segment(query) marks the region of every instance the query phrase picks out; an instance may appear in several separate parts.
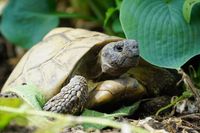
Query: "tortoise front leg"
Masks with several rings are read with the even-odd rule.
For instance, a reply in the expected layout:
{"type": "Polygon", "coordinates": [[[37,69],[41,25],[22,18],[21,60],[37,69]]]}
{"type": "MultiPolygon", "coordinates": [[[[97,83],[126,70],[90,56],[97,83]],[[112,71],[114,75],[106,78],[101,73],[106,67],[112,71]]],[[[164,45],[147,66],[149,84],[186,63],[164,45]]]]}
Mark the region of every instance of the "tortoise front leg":
{"type": "Polygon", "coordinates": [[[88,95],[88,89],[87,82],[85,78],[81,76],[74,76],[67,85],[62,88],[61,91],[57,95],[53,97],[44,105],[43,110],[58,113],[63,113],[76,114],[80,113],[83,109],[86,103],[88,95]]]}
{"type": "Polygon", "coordinates": [[[89,93],[89,99],[87,103],[87,108],[92,108],[97,107],[101,105],[106,105],[104,104],[112,103],[123,100],[127,99],[130,100],[136,100],[140,98],[146,94],[146,90],[136,79],[129,77],[120,77],[122,78],[111,80],[107,80],[99,83],[96,88],[89,93]]]}

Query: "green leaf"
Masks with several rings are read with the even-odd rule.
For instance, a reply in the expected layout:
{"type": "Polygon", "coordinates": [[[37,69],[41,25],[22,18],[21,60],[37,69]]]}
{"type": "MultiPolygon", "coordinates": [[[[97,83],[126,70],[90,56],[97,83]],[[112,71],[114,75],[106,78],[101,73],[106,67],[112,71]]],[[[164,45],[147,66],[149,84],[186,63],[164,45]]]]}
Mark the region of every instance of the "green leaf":
{"type": "Polygon", "coordinates": [[[35,109],[41,110],[43,106],[45,103],[45,99],[44,97],[37,87],[33,85],[19,85],[21,86],[11,87],[13,88],[8,88],[7,91],[16,93],[19,97],[20,97],[27,103],[32,107],[35,109]]]}
{"type": "Polygon", "coordinates": [[[14,107],[18,107],[22,104],[22,100],[21,100],[18,98],[6,98],[0,97],[0,106],[5,106],[14,107]]]}
{"type": "Polygon", "coordinates": [[[120,21],[118,20],[120,19],[115,19],[112,25],[112,28],[115,33],[123,33],[123,32],[120,21]]]}
{"type": "MultiPolygon", "coordinates": [[[[82,114],[82,116],[87,116],[98,117],[110,119],[113,119],[114,117],[107,115],[109,114],[99,112],[97,111],[87,109],[86,108],[82,114]]],[[[92,127],[97,129],[101,129],[105,127],[106,126],[94,124],[86,124],[88,123],[82,125],[84,126],[82,127],[87,128],[91,128],[92,127]]]]}
{"type": "Polygon", "coordinates": [[[89,6],[99,22],[102,23],[103,23],[105,17],[105,13],[107,9],[111,7],[114,3],[113,0],[87,0],[87,1],[89,5],[89,6]]]}
{"type": "Polygon", "coordinates": [[[187,61],[192,57],[200,53],[200,17],[199,10],[193,14],[193,19],[190,24],[186,23],[183,17],[182,12],[183,0],[172,0],[167,2],[163,0],[124,0],[122,3],[120,13],[120,18],[122,25],[124,31],[127,38],[131,39],[135,39],[139,42],[140,52],[141,56],[146,60],[153,64],[164,67],[173,68],[179,68],[187,61]]]}
{"type": "Polygon", "coordinates": [[[1,31],[6,38],[7,39],[11,42],[15,44],[25,48],[29,48],[42,39],[43,36],[52,29],[56,27],[57,26],[59,22],[59,18],[55,15],[51,15],[50,13],[55,10],[55,5],[56,5],[54,0],[9,0],[9,2],[7,6],[3,12],[2,19],[1,27],[1,31]]]}
{"type": "Polygon", "coordinates": [[[138,109],[141,102],[142,101],[140,101],[133,103],[133,104],[128,106],[124,106],[117,110],[112,113],[116,114],[119,114],[121,116],[126,116],[131,115],[138,109]]]}
{"type": "Polygon", "coordinates": [[[122,0],[115,0],[115,2],[117,6],[118,10],[119,10],[121,6],[122,0]]]}
{"type": "Polygon", "coordinates": [[[183,7],[183,14],[185,19],[189,24],[191,19],[192,10],[194,6],[200,3],[200,0],[185,0],[183,7]]]}
{"type": "MultiPolygon", "coordinates": [[[[86,108],[82,114],[82,116],[98,117],[103,118],[109,119],[112,120],[116,117],[123,116],[127,116],[132,114],[136,111],[140,104],[140,101],[139,101],[135,103],[132,103],[134,104],[128,106],[124,106],[122,107],[117,110],[116,109],[113,113],[107,114],[108,113],[103,113],[96,111],[87,109],[86,108]]],[[[105,127],[106,126],[94,124],[83,124],[84,128],[89,128],[93,127],[94,128],[101,129],[105,127]]]]}
{"type": "Polygon", "coordinates": [[[117,11],[119,10],[116,8],[109,8],[106,12],[106,16],[104,20],[104,26],[107,25],[108,22],[112,15],[117,11]]]}
{"type": "MultiPolygon", "coordinates": [[[[22,103],[22,101],[20,99],[16,98],[0,98],[0,106],[7,106],[16,108],[20,106],[22,103]]],[[[13,114],[6,112],[4,112],[0,110],[0,129],[2,129],[7,125],[8,125],[11,120],[17,116],[17,114],[13,114]]]]}
{"type": "MultiPolygon", "coordinates": [[[[104,27],[108,24],[109,20],[113,17],[114,18],[113,22],[114,21],[112,25],[112,28],[116,28],[114,27],[119,26],[121,27],[116,27],[119,28],[120,28],[121,31],[119,32],[122,32],[121,25],[119,21],[119,20],[118,15],[120,9],[121,3],[123,1],[119,0],[115,0],[115,5],[116,3],[115,7],[111,7],[107,9],[104,21],[104,27]],[[116,15],[115,14],[117,14],[117,18],[116,15]],[[118,25],[118,21],[119,23],[119,25],[118,25]]],[[[114,31],[116,30],[114,29],[113,29],[114,31]]]]}

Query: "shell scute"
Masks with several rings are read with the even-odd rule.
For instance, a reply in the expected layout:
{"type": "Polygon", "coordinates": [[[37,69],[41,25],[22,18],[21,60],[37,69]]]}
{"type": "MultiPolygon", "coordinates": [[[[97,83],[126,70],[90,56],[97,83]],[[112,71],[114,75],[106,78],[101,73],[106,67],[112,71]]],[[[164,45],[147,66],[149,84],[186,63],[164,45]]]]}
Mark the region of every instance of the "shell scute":
{"type": "Polygon", "coordinates": [[[93,46],[98,45],[106,44],[108,42],[120,40],[120,38],[116,37],[109,36],[101,33],[89,31],[81,29],[63,28],[58,28],[51,31],[45,36],[43,40],[36,45],[27,52],[15,68],[5,84],[2,90],[3,92],[6,91],[6,88],[10,87],[24,83],[32,83],[38,86],[38,87],[48,100],[50,98],[60,91],[62,85],[66,80],[72,72],[77,64],[81,59],[93,46]]]}

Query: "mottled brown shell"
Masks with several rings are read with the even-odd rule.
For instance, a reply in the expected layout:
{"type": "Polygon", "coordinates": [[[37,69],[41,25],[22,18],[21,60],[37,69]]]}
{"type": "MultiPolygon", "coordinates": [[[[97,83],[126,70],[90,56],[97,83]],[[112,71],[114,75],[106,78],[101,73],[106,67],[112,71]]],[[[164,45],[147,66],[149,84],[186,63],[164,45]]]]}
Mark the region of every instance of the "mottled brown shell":
{"type": "Polygon", "coordinates": [[[89,31],[81,29],[65,28],[58,28],[51,31],[46,35],[42,41],[37,44],[27,52],[15,68],[5,84],[1,92],[6,92],[7,88],[25,83],[30,83],[36,85],[45,96],[47,100],[59,92],[63,83],[67,80],[77,64],[88,51],[93,47],[97,45],[103,45],[109,42],[120,40],[118,37],[109,36],[98,32],[89,31]]]}

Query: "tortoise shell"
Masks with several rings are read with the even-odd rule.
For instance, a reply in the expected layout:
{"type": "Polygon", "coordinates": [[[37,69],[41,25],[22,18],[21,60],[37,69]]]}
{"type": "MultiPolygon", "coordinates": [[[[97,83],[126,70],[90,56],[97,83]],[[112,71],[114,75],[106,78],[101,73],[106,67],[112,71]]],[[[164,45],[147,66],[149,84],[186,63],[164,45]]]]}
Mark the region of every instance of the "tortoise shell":
{"type": "MultiPolygon", "coordinates": [[[[48,101],[49,99],[59,92],[63,84],[70,78],[72,73],[78,69],[74,67],[81,66],[77,64],[83,60],[84,55],[86,55],[92,48],[96,46],[100,46],[99,49],[93,49],[97,54],[102,47],[110,42],[118,41],[122,39],[117,37],[116,37],[97,32],[80,29],[66,28],[56,28],[48,33],[42,40],[28,51],[22,58],[11,74],[4,86],[1,92],[6,92],[7,88],[25,83],[32,84],[36,85],[48,101]]],[[[89,58],[91,57],[86,57],[89,58]]]]}

